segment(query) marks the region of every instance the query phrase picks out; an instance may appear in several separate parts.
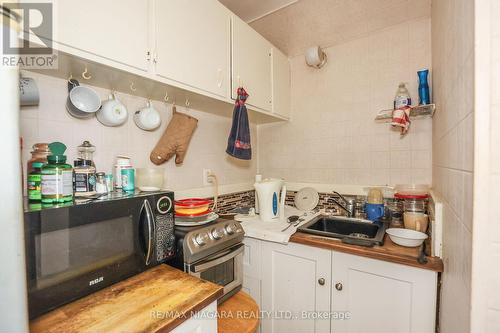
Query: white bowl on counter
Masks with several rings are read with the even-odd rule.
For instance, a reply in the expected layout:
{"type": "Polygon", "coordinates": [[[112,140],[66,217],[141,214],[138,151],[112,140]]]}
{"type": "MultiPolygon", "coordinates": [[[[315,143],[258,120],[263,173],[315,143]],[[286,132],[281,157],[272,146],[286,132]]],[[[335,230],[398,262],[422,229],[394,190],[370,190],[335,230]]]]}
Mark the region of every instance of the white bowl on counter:
{"type": "Polygon", "coordinates": [[[409,229],[399,228],[390,228],[386,230],[386,232],[392,241],[397,244],[402,246],[409,247],[417,247],[421,245],[428,237],[428,235],[422,232],[417,231],[409,229]]]}

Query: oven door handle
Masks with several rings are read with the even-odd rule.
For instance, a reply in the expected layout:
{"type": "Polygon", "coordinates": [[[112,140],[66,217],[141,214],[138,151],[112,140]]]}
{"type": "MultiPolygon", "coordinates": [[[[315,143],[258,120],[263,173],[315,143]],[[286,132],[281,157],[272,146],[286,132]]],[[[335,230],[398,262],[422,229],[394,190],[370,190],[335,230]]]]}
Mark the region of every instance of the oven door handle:
{"type": "Polygon", "coordinates": [[[149,265],[151,259],[152,249],[153,236],[155,231],[155,224],[153,218],[153,213],[149,202],[146,198],[144,201],[144,206],[143,206],[145,209],[148,228],[148,241],[146,259],[146,265],[149,265]]]}
{"type": "Polygon", "coordinates": [[[202,263],[193,265],[191,268],[192,272],[197,273],[201,272],[218,265],[233,258],[242,253],[244,249],[243,244],[241,244],[236,247],[224,252],[224,254],[206,260],[202,263]]]}

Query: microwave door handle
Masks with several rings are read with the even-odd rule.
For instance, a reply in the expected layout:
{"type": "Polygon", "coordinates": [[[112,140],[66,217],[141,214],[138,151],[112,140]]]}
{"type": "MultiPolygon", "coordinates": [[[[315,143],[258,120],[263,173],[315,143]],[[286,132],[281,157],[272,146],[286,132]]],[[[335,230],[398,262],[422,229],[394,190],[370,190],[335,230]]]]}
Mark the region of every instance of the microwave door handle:
{"type": "Polygon", "coordinates": [[[149,265],[151,258],[154,229],[153,213],[150,204],[148,200],[146,200],[148,199],[144,200],[144,207],[146,212],[146,216],[148,225],[148,241],[146,259],[146,265],[149,265]]]}
{"type": "Polygon", "coordinates": [[[193,266],[192,270],[194,273],[198,273],[202,271],[204,271],[210,268],[218,265],[224,262],[233,258],[242,253],[244,249],[242,244],[239,247],[234,250],[230,251],[229,253],[204,262],[200,264],[197,264],[193,266]]]}

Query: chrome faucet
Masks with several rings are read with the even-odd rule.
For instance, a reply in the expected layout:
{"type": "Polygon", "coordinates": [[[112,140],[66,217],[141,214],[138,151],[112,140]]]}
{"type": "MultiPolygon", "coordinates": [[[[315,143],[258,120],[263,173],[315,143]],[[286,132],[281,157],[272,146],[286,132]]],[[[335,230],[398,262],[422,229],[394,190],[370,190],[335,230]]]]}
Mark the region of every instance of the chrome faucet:
{"type": "Polygon", "coordinates": [[[335,194],[346,204],[343,204],[338,201],[334,198],[331,198],[335,203],[347,213],[347,217],[351,217],[350,218],[354,217],[355,209],[355,200],[353,199],[347,199],[339,193],[335,191],[331,192],[335,194]]]}

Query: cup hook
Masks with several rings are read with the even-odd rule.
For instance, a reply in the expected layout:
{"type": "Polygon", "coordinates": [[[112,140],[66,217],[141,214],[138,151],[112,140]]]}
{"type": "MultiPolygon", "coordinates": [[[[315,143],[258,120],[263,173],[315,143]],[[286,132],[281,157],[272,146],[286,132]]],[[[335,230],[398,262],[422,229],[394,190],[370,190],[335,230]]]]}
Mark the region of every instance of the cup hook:
{"type": "Polygon", "coordinates": [[[134,82],[131,82],[130,85],[130,90],[134,92],[137,90],[134,85],[134,82]]]}
{"type": "Polygon", "coordinates": [[[164,101],[168,103],[168,102],[170,98],[168,95],[168,91],[167,90],[164,97],[164,101]]]}
{"type": "Polygon", "coordinates": [[[186,98],[185,102],[185,106],[188,107],[190,106],[190,102],[188,98],[186,98]]]}
{"type": "Polygon", "coordinates": [[[85,69],[81,76],[86,80],[88,80],[92,78],[93,77],[89,74],[88,73],[88,69],[86,66],[85,69]]]}

